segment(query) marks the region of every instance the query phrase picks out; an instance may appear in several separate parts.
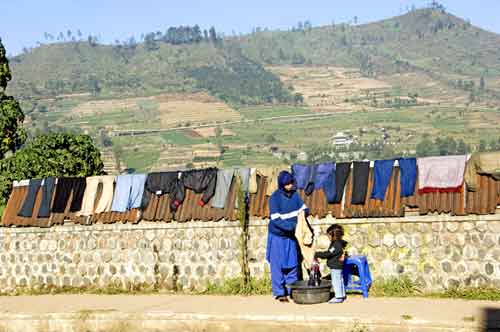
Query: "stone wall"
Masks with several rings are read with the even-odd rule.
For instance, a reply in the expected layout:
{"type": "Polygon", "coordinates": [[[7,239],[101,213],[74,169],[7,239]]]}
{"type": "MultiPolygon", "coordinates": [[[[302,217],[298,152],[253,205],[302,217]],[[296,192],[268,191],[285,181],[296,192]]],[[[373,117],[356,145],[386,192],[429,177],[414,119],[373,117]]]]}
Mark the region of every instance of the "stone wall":
{"type": "MultiPolygon", "coordinates": [[[[66,225],[46,229],[34,228],[0,228],[0,291],[9,291],[17,287],[70,286],[83,286],[106,287],[111,285],[129,288],[147,285],[170,289],[201,289],[209,282],[220,282],[227,278],[240,276],[240,228],[238,222],[216,222],[162,223],[141,223],[137,225],[114,224],[110,225],[76,226],[66,225]]],[[[425,285],[427,289],[437,290],[454,285],[487,285],[500,287],[500,215],[454,217],[447,216],[338,220],[346,229],[346,238],[350,243],[349,254],[367,254],[373,279],[405,274],[425,285]]],[[[251,275],[260,278],[268,274],[268,267],[265,261],[265,249],[267,232],[266,221],[253,219],[250,224],[249,252],[251,275]]],[[[314,221],[313,227],[318,235],[336,220],[327,218],[314,221]]]]}

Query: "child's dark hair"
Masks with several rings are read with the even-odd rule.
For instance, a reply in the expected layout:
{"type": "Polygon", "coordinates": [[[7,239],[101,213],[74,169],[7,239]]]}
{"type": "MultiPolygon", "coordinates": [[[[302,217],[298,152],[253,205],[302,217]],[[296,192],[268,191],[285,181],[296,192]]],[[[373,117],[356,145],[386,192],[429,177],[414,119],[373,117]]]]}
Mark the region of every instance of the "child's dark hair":
{"type": "Polygon", "coordinates": [[[332,224],[332,225],[328,227],[327,231],[326,231],[328,235],[329,235],[335,240],[341,240],[344,235],[344,230],[342,226],[338,224],[332,224]]]}

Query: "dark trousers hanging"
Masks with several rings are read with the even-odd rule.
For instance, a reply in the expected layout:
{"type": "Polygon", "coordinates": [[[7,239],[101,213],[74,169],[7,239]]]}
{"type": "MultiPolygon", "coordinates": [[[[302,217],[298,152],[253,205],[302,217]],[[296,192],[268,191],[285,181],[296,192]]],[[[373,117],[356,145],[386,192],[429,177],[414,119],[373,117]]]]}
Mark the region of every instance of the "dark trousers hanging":
{"type": "Polygon", "coordinates": [[[352,193],[352,197],[351,204],[364,204],[366,199],[370,167],[370,162],[353,162],[353,172],[352,193]]]}
{"type": "Polygon", "coordinates": [[[80,211],[86,186],[86,178],[59,178],[57,183],[55,196],[54,199],[54,203],[52,207],[52,212],[57,213],[64,213],[66,209],[71,193],[73,194],[70,208],[70,212],[75,212],[80,211]]]}
{"type": "Polygon", "coordinates": [[[42,187],[42,199],[39,210],[38,211],[38,218],[48,218],[50,215],[52,198],[55,186],[55,182],[56,178],[54,177],[49,177],[44,179],[44,184],[42,187]]]}
{"type": "Polygon", "coordinates": [[[336,163],[335,180],[336,185],[335,192],[336,190],[335,196],[335,200],[334,198],[333,203],[341,203],[342,199],[343,199],[344,189],[351,170],[351,163],[349,162],[346,162],[342,163],[336,163]]]}
{"type": "Polygon", "coordinates": [[[18,216],[23,217],[28,217],[28,218],[32,217],[33,210],[35,203],[36,197],[40,188],[42,180],[40,179],[32,179],[29,181],[29,185],[28,192],[25,198],[22,206],[20,212],[19,210],[18,216]]]}

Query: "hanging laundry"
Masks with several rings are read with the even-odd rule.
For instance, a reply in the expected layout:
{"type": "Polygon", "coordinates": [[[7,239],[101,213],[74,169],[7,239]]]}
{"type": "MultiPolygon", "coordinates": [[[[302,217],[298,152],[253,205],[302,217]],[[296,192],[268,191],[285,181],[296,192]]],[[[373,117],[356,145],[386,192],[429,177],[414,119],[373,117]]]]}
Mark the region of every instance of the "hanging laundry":
{"type": "MultiPolygon", "coordinates": [[[[214,195],[217,181],[217,168],[207,168],[209,169],[196,170],[192,170],[182,173],[181,180],[184,186],[192,190],[196,193],[203,193],[202,197],[198,203],[198,205],[203,206],[207,204],[214,195]]],[[[184,198],[183,196],[181,203],[184,198]]]]}
{"type": "Polygon", "coordinates": [[[144,191],[145,184],[147,176],[146,174],[129,174],[127,175],[120,175],[116,177],[116,183],[112,205],[111,210],[117,212],[125,212],[131,209],[138,208],[140,207],[144,191]]]}
{"type": "Polygon", "coordinates": [[[335,176],[335,185],[336,183],[335,194],[334,198],[332,202],[337,204],[342,202],[343,197],[344,193],[344,189],[351,170],[351,162],[345,162],[343,163],[337,163],[336,165],[335,176]]]}
{"type": "Polygon", "coordinates": [[[56,178],[54,177],[48,177],[44,179],[42,187],[42,198],[40,206],[38,212],[38,218],[46,218],[50,217],[52,199],[55,186],[56,182],[56,178]]]}
{"type": "Polygon", "coordinates": [[[25,198],[22,206],[20,212],[19,210],[18,216],[22,217],[26,217],[28,218],[32,217],[34,205],[35,205],[36,196],[37,196],[39,190],[42,183],[42,179],[31,179],[29,182],[28,192],[25,198]]]}
{"type": "Polygon", "coordinates": [[[384,200],[386,192],[390,182],[393,170],[394,160],[376,160],[374,163],[374,178],[373,187],[371,195],[372,199],[384,200]]]}
{"type": "MultiPolygon", "coordinates": [[[[251,170],[250,168],[238,168],[236,171],[238,172],[239,180],[239,185],[241,186],[241,190],[244,192],[245,196],[245,201],[247,205],[249,201],[250,188],[251,170]]],[[[238,199],[235,199],[234,206],[235,209],[238,209],[239,207],[238,199]]]]}
{"type": "Polygon", "coordinates": [[[293,164],[295,165],[292,165],[292,174],[295,180],[296,188],[300,190],[304,190],[312,179],[311,178],[311,174],[312,174],[315,167],[315,165],[314,165],[293,164]]]}
{"type": "Polygon", "coordinates": [[[365,203],[369,178],[370,162],[353,162],[353,172],[352,191],[352,195],[351,204],[363,204],[365,203]]]}
{"type": "Polygon", "coordinates": [[[310,165],[309,168],[310,166],[309,179],[308,177],[307,183],[304,189],[304,193],[308,196],[309,196],[314,192],[315,188],[315,184],[317,172],[317,166],[319,165],[310,165]]]}
{"type": "Polygon", "coordinates": [[[257,169],[255,168],[250,168],[249,187],[249,192],[250,194],[254,194],[258,192],[257,173],[257,169]]]}
{"type": "Polygon", "coordinates": [[[142,209],[146,209],[149,204],[150,198],[150,193],[160,196],[168,193],[171,200],[170,205],[171,211],[175,212],[184,199],[184,186],[180,179],[180,173],[176,171],[170,172],[157,172],[148,174],[147,177],[144,189],[145,189],[141,205],[142,209]]]}
{"type": "Polygon", "coordinates": [[[331,203],[335,200],[336,194],[336,189],[335,168],[335,164],[331,162],[327,162],[314,165],[300,165],[302,169],[299,169],[297,173],[302,177],[308,176],[307,182],[301,179],[301,185],[306,182],[307,183],[304,189],[304,193],[309,196],[316,190],[322,189],[326,196],[329,203],[331,203]]]}
{"type": "Polygon", "coordinates": [[[336,198],[336,167],[335,163],[327,162],[329,163],[322,163],[317,165],[316,167],[314,183],[314,189],[317,190],[322,189],[326,197],[329,204],[333,203],[336,198]]]}
{"type": "Polygon", "coordinates": [[[258,168],[257,171],[257,175],[262,176],[267,178],[267,185],[266,196],[268,196],[272,195],[272,193],[278,189],[278,175],[282,169],[283,168],[273,167],[269,167],[265,168],[258,168]]]}
{"type": "Polygon", "coordinates": [[[251,173],[251,169],[249,168],[238,168],[237,171],[240,178],[241,184],[241,190],[246,193],[249,193],[249,187],[251,173]]]}
{"type": "Polygon", "coordinates": [[[64,213],[66,209],[70,196],[72,195],[71,205],[69,211],[72,212],[77,212],[81,210],[81,208],[86,187],[86,179],[84,178],[68,177],[70,178],[58,178],[54,200],[54,203],[52,208],[52,212],[57,213],[64,213]]]}
{"type": "Polygon", "coordinates": [[[477,191],[478,187],[476,174],[483,174],[492,176],[495,180],[500,181],[500,152],[482,152],[478,153],[473,153],[471,157],[468,161],[466,166],[465,175],[465,181],[467,185],[467,189],[470,191],[477,191]]]}
{"type": "Polygon", "coordinates": [[[225,170],[220,169],[217,173],[217,178],[215,190],[215,193],[213,197],[212,204],[211,204],[213,208],[224,208],[226,203],[230,188],[233,178],[234,173],[234,169],[223,169],[225,170]]]}
{"type": "Polygon", "coordinates": [[[417,176],[417,165],[416,158],[399,158],[398,161],[400,173],[400,197],[408,197],[414,195],[417,176]]]}
{"type": "Polygon", "coordinates": [[[462,155],[458,156],[448,156],[417,158],[419,186],[419,193],[440,192],[460,192],[463,183],[465,166],[467,159],[467,155],[462,155]]]}
{"type": "Polygon", "coordinates": [[[110,211],[113,199],[114,187],[115,176],[95,176],[86,178],[86,187],[82,204],[82,208],[78,213],[78,215],[85,216],[89,216],[93,214],[97,214],[110,211]],[[99,184],[102,184],[102,193],[100,198],[95,207],[95,202],[98,188],[99,184]]]}

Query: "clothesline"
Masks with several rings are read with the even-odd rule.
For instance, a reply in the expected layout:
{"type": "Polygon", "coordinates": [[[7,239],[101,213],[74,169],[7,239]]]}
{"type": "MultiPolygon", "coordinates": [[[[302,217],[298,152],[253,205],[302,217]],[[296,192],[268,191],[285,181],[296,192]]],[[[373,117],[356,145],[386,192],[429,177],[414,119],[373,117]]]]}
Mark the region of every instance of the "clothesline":
{"type": "MultiPolygon", "coordinates": [[[[24,179],[19,181],[15,180],[13,182],[13,187],[26,186],[30,185],[29,184],[29,180],[31,179],[24,179]]],[[[371,161],[367,159],[364,159],[360,161],[369,161],[370,163],[370,168],[373,168],[375,163],[375,161],[371,161]]],[[[395,159],[394,167],[399,167],[399,164],[398,159],[395,159]]],[[[467,160],[469,160],[470,159],[472,155],[471,154],[467,154],[467,160]]],[[[184,171],[180,170],[178,172],[180,173],[184,171]]],[[[351,170],[353,167],[353,165],[351,165],[351,170]]],[[[56,182],[57,184],[57,179],[56,182]]]]}
{"type": "Polygon", "coordinates": [[[316,190],[323,190],[329,204],[342,203],[348,176],[352,177],[352,187],[351,204],[364,204],[368,198],[384,201],[394,167],[399,167],[400,197],[408,197],[413,195],[418,182],[418,193],[441,192],[458,192],[463,190],[464,174],[466,183],[473,183],[475,173],[485,173],[500,177],[500,153],[482,153],[471,156],[466,155],[417,158],[404,158],[384,160],[337,163],[329,162],[313,164],[295,164],[290,167],[246,168],[236,168],[222,169],[212,168],[183,171],[157,172],[148,174],[137,174],[98,176],[83,178],[53,178],[14,181],[14,187],[29,186],[28,191],[18,215],[22,217],[31,217],[38,192],[42,187],[42,201],[38,217],[45,217],[52,212],[63,213],[70,202],[70,211],[80,216],[88,216],[105,212],[124,212],[134,209],[146,209],[152,196],[168,195],[170,199],[170,210],[175,213],[184,200],[185,190],[189,189],[202,194],[198,204],[202,207],[211,202],[211,207],[223,209],[234,177],[239,176],[243,191],[250,193],[257,193],[257,176],[268,178],[266,193],[267,197],[277,189],[277,175],[283,169],[291,170],[296,179],[296,188],[309,195],[316,190]],[[367,192],[370,168],[373,168],[373,184],[371,193],[367,192]],[[102,185],[101,195],[96,202],[99,185],[102,185]]]}

